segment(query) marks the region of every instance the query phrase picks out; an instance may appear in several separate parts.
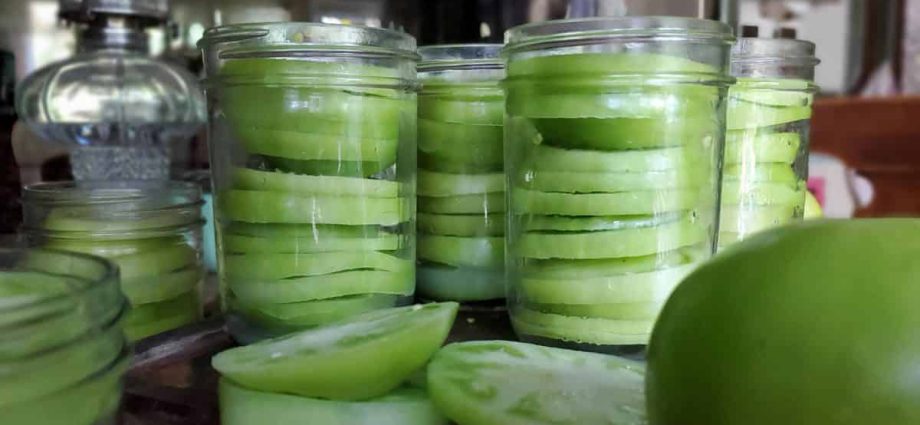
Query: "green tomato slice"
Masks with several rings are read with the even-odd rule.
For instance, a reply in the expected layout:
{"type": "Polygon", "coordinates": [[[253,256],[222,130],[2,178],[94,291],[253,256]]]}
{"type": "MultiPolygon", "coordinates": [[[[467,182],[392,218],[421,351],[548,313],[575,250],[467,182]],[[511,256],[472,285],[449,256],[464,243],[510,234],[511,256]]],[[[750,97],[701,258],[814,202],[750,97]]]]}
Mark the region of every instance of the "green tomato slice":
{"type": "Polygon", "coordinates": [[[527,214],[580,216],[644,215],[651,214],[659,214],[693,209],[706,201],[700,189],[674,189],[639,191],[614,193],[598,193],[578,194],[536,191],[516,188],[512,190],[513,212],[527,214]]]}
{"type": "Polygon", "coordinates": [[[490,125],[473,125],[444,123],[422,119],[418,120],[418,150],[421,152],[444,161],[448,161],[472,164],[500,165],[503,161],[503,127],[490,125]]]}
{"type": "Polygon", "coordinates": [[[812,91],[814,87],[813,83],[807,80],[785,79],[739,78],[737,82],[729,91],[729,98],[773,106],[798,106],[811,104],[813,97],[812,91]]]}
{"type": "Polygon", "coordinates": [[[541,78],[550,77],[563,77],[567,78],[578,75],[590,76],[600,74],[625,74],[630,75],[652,73],[713,73],[718,71],[706,64],[690,60],[681,56],[658,54],[630,52],[626,53],[582,53],[559,55],[537,56],[522,60],[511,61],[508,65],[508,77],[517,77],[533,75],[541,78]]]}
{"type": "Polygon", "coordinates": [[[571,149],[564,149],[548,146],[537,146],[532,149],[531,157],[527,159],[527,164],[532,164],[533,171],[546,172],[556,171],[562,172],[607,173],[640,173],[658,171],[678,170],[700,166],[700,149],[692,146],[639,150],[628,150],[611,152],[571,149]]]}
{"type": "Polygon", "coordinates": [[[521,278],[519,288],[522,297],[530,302],[541,304],[568,304],[581,305],[644,302],[664,302],[681,280],[696,268],[696,263],[649,271],[627,272],[596,277],[529,276],[521,278]]]}
{"type": "Polygon", "coordinates": [[[820,203],[815,196],[810,191],[806,191],[806,196],[805,203],[803,208],[804,212],[804,219],[814,219],[823,217],[823,211],[820,203]]]}
{"type": "Polygon", "coordinates": [[[793,164],[798,157],[801,144],[801,137],[798,133],[788,132],[766,132],[756,129],[752,130],[738,130],[726,132],[726,141],[724,157],[726,164],[738,164],[754,162],[759,163],[774,163],[793,164]]]}
{"type": "Polygon", "coordinates": [[[426,299],[440,301],[455,301],[462,302],[491,300],[505,298],[505,293],[504,275],[501,269],[487,269],[467,267],[447,267],[428,264],[420,264],[417,270],[417,296],[426,299]]]}
{"type": "MultiPolygon", "coordinates": [[[[533,119],[533,123],[543,138],[545,144],[566,148],[611,151],[658,148],[682,145],[686,143],[701,145],[709,138],[714,138],[718,133],[717,122],[708,117],[690,117],[671,120],[659,118],[585,118],[549,118],[533,119]]],[[[716,109],[708,108],[714,113],[716,109]]]]}
{"type": "Polygon", "coordinates": [[[129,341],[137,341],[152,336],[176,329],[195,322],[199,320],[201,315],[198,311],[188,310],[177,314],[148,322],[125,325],[125,333],[129,341]]]}
{"type": "Polygon", "coordinates": [[[500,173],[482,174],[457,174],[443,173],[423,170],[419,170],[417,194],[421,196],[441,197],[489,193],[504,192],[505,188],[504,174],[500,173]]]}
{"type": "Polygon", "coordinates": [[[197,265],[199,262],[198,251],[189,245],[181,244],[165,248],[110,258],[120,268],[120,275],[123,280],[129,280],[134,278],[155,276],[197,265]]]}
{"type": "Polygon", "coordinates": [[[288,328],[292,331],[322,325],[371,311],[398,306],[401,297],[396,295],[358,295],[326,300],[279,304],[252,304],[231,297],[229,301],[231,308],[243,312],[250,320],[254,319],[259,323],[270,328],[288,328]]]}
{"type": "Polygon", "coordinates": [[[369,177],[379,173],[393,165],[392,163],[364,161],[313,160],[300,160],[265,156],[262,157],[270,167],[286,172],[311,175],[354,177],[369,177]]]}
{"type": "Polygon", "coordinates": [[[545,192],[574,193],[609,193],[663,189],[681,189],[698,187],[705,183],[708,176],[707,170],[703,168],[686,170],[655,171],[631,173],[593,173],[571,172],[548,172],[536,171],[525,173],[525,177],[519,178],[519,186],[530,189],[545,192]]]}
{"type": "Polygon", "coordinates": [[[236,129],[237,136],[241,138],[248,153],[298,160],[353,161],[378,162],[384,164],[392,164],[396,162],[398,147],[398,139],[351,139],[340,136],[305,133],[288,131],[272,130],[256,127],[245,127],[236,129]]]}
{"type": "Polygon", "coordinates": [[[432,234],[452,236],[503,236],[505,232],[505,214],[477,214],[459,215],[433,214],[420,212],[417,216],[417,226],[420,234],[432,234]]]}
{"type": "Polygon", "coordinates": [[[287,254],[330,252],[365,251],[392,251],[400,248],[400,235],[382,233],[378,235],[365,237],[345,237],[325,236],[317,238],[303,237],[265,237],[231,234],[226,234],[221,237],[221,246],[225,255],[232,254],[265,253],[289,253],[287,254]]]}
{"type": "Polygon", "coordinates": [[[467,425],[568,425],[611,424],[636,425],[645,423],[644,369],[643,364],[613,356],[560,349],[507,341],[478,341],[451,344],[437,353],[428,368],[428,387],[432,400],[441,412],[457,423],[467,425]]]}
{"type": "Polygon", "coordinates": [[[164,332],[198,320],[201,315],[201,303],[197,289],[170,300],[155,303],[138,305],[134,306],[128,315],[124,325],[125,334],[133,341],[164,332]]]}
{"type": "Polygon", "coordinates": [[[550,215],[525,215],[519,217],[521,228],[526,231],[558,231],[563,232],[615,230],[655,226],[676,221],[687,214],[681,213],[665,213],[667,214],[647,215],[614,216],[580,217],[554,216],[550,215]]]}
{"type": "Polygon", "coordinates": [[[727,130],[734,130],[751,129],[769,127],[785,124],[793,123],[810,119],[812,114],[812,109],[811,105],[795,106],[773,106],[749,102],[741,100],[730,100],[727,109],[727,130]]]}
{"type": "Polygon", "coordinates": [[[662,309],[663,302],[644,302],[597,304],[583,305],[561,304],[526,304],[529,309],[542,313],[562,316],[588,318],[595,318],[630,321],[649,320],[655,320],[662,309]]]}
{"type": "Polygon", "coordinates": [[[241,299],[247,302],[262,304],[281,303],[291,303],[366,294],[412,295],[414,288],[414,276],[411,264],[407,263],[406,269],[396,272],[373,270],[355,270],[316,276],[311,276],[269,281],[255,281],[241,280],[225,277],[231,290],[241,299]]]}
{"type": "Polygon", "coordinates": [[[364,401],[338,401],[251,390],[238,385],[223,377],[219,384],[221,424],[228,425],[293,424],[354,425],[448,425],[447,421],[435,408],[424,391],[416,388],[402,388],[382,397],[364,401]]]}
{"type": "Polygon", "coordinates": [[[228,255],[224,257],[223,266],[224,275],[229,279],[238,280],[273,280],[322,275],[350,270],[378,270],[398,272],[405,272],[407,265],[405,260],[392,255],[374,251],[355,251],[345,252],[300,253],[296,254],[284,253],[251,253],[240,255],[228,255]]]}
{"type": "Polygon", "coordinates": [[[222,193],[217,202],[222,216],[229,219],[253,223],[306,223],[352,225],[396,225],[409,219],[410,212],[402,198],[380,198],[344,197],[327,195],[299,196],[273,192],[240,190],[231,190],[222,193]]]}
{"type": "Polygon", "coordinates": [[[662,252],[645,256],[604,259],[591,259],[569,260],[564,259],[536,260],[528,261],[526,265],[522,270],[522,276],[526,279],[544,280],[549,279],[567,279],[572,280],[598,278],[614,275],[642,273],[658,270],[701,261],[707,258],[711,253],[711,244],[701,244],[672,251],[662,252]]]}
{"type": "Polygon", "coordinates": [[[743,182],[728,180],[723,182],[722,191],[722,204],[729,204],[758,205],[803,205],[805,196],[805,189],[780,183],[766,182],[743,182]]]}
{"type": "Polygon", "coordinates": [[[246,387],[261,391],[286,393],[339,400],[364,400],[382,396],[400,386],[411,375],[423,367],[444,342],[456,316],[458,305],[454,303],[439,303],[374,311],[325,326],[225,351],[214,356],[212,364],[223,376],[246,387]]]}
{"type": "MultiPolygon", "coordinates": [[[[322,83],[326,85],[343,80],[354,83],[354,77],[360,77],[362,82],[373,83],[393,82],[389,79],[398,77],[399,71],[390,67],[372,66],[362,63],[337,61],[333,62],[319,61],[306,59],[278,58],[235,58],[224,61],[219,73],[222,78],[233,79],[237,78],[246,79],[263,84],[255,86],[260,88],[266,85],[270,87],[279,86],[284,82],[288,84],[302,82],[306,79],[315,84],[322,83]]],[[[283,41],[301,42],[303,34],[295,33],[283,41]]],[[[375,91],[384,91],[382,88],[375,91]]],[[[386,89],[391,92],[395,89],[386,89]]]]}
{"type": "Polygon", "coordinates": [[[249,236],[255,236],[271,238],[309,238],[313,239],[340,238],[365,238],[376,237],[389,234],[379,226],[372,225],[364,226],[311,224],[256,224],[239,222],[229,223],[226,229],[226,233],[249,236]]]}
{"type": "Polygon", "coordinates": [[[237,168],[234,172],[234,180],[236,188],[248,190],[285,192],[289,193],[352,196],[379,198],[397,198],[399,194],[399,183],[392,181],[334,176],[315,176],[262,171],[244,168],[237,168]]]}
{"type": "Polygon", "coordinates": [[[418,114],[419,118],[435,122],[499,126],[503,125],[504,113],[504,98],[499,94],[491,96],[479,96],[458,98],[449,96],[420,94],[418,98],[418,114]]]}
{"type": "Polygon", "coordinates": [[[518,308],[511,311],[510,315],[512,324],[516,332],[520,335],[526,335],[580,343],[585,343],[601,345],[640,345],[647,344],[654,324],[654,319],[644,320],[616,320],[587,317],[567,316],[556,314],[542,313],[524,308],[518,308]]]}
{"type": "Polygon", "coordinates": [[[122,291],[132,304],[136,305],[154,303],[174,298],[197,289],[202,280],[203,271],[196,267],[189,267],[177,271],[151,276],[122,279],[121,284],[122,291]]]}
{"type": "Polygon", "coordinates": [[[805,180],[796,175],[795,171],[789,164],[775,163],[750,163],[742,165],[740,164],[726,166],[723,171],[723,181],[758,182],[770,182],[780,184],[784,184],[794,188],[800,187],[805,180]]]}
{"type": "Polygon", "coordinates": [[[185,244],[184,238],[177,236],[136,239],[112,239],[90,238],[50,238],[43,247],[54,249],[84,253],[109,258],[136,254],[164,249],[185,244]]]}
{"type": "Polygon", "coordinates": [[[506,211],[505,198],[504,193],[490,193],[486,194],[481,194],[454,196],[448,197],[440,197],[418,196],[418,211],[428,213],[453,214],[481,214],[502,213],[506,211]]]}
{"type": "Polygon", "coordinates": [[[439,172],[455,174],[471,174],[494,173],[501,173],[503,170],[503,162],[501,156],[497,157],[481,158],[481,161],[475,162],[461,162],[454,160],[440,157],[436,154],[428,154],[419,150],[417,157],[417,165],[419,169],[429,170],[439,172]]]}
{"type": "Polygon", "coordinates": [[[498,267],[503,264],[504,254],[504,237],[464,237],[429,235],[419,235],[417,256],[421,260],[447,265],[456,266],[483,267],[498,267]]]}

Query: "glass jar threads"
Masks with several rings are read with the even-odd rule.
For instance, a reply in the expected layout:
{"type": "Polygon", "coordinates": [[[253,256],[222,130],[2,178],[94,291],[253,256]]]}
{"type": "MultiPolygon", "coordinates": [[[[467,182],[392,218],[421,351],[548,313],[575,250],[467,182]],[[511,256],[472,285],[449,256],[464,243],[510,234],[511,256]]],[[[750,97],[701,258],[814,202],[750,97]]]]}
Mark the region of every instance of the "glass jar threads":
{"type": "Polygon", "coordinates": [[[729,90],[725,149],[719,246],[725,246],[765,229],[802,219],[804,212],[808,158],[808,136],[814,94],[818,88],[813,83],[815,66],[820,62],[814,57],[815,45],[809,42],[786,39],[740,38],[732,51],[731,71],[739,81],[729,90]]]}
{"type": "Polygon", "coordinates": [[[506,266],[510,289],[508,302],[514,329],[523,340],[594,350],[628,350],[646,344],[660,308],[678,282],[714,249],[718,200],[720,154],[724,128],[724,98],[731,79],[727,74],[731,29],[718,22],[681,18],[634,17],[556,21],[524,25],[508,31],[505,142],[510,215],[506,266]]]}
{"type": "Polygon", "coordinates": [[[418,70],[422,88],[418,98],[418,258],[418,294],[421,298],[443,301],[476,301],[499,300],[505,297],[504,274],[505,182],[503,171],[503,140],[504,96],[499,83],[504,76],[504,65],[500,55],[502,44],[469,44],[422,47],[418,50],[422,58],[418,70]]]}
{"type": "Polygon", "coordinates": [[[30,250],[16,251],[0,249],[0,423],[7,425],[97,425],[111,422],[121,398],[121,377],[127,366],[129,352],[121,324],[129,306],[119,289],[118,272],[113,264],[100,258],[51,250],[30,250]]]}
{"type": "Polygon", "coordinates": [[[243,342],[313,326],[366,311],[398,305],[410,301],[415,289],[416,67],[415,39],[405,34],[383,29],[321,24],[285,23],[228,26],[209,30],[201,41],[207,74],[206,86],[211,110],[209,138],[218,228],[219,271],[231,334],[243,342]]]}
{"type": "Polygon", "coordinates": [[[65,250],[95,255],[109,259],[119,267],[122,290],[133,307],[125,319],[124,329],[129,339],[136,340],[167,331],[198,320],[201,316],[201,286],[205,272],[201,262],[201,196],[199,187],[189,183],[174,182],[133,187],[84,187],[70,183],[42,183],[25,187],[23,198],[24,220],[23,230],[31,246],[65,250]]]}

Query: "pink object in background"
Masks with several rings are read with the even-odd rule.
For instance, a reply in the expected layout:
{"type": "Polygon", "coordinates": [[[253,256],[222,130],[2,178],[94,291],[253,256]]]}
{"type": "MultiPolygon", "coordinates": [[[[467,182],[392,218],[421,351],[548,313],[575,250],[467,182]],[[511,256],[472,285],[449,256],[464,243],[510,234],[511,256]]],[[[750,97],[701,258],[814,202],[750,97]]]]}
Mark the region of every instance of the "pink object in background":
{"type": "Polygon", "coordinates": [[[825,204],[826,182],[825,177],[819,176],[814,176],[808,178],[807,184],[807,188],[815,197],[820,205],[824,208],[825,204]]]}

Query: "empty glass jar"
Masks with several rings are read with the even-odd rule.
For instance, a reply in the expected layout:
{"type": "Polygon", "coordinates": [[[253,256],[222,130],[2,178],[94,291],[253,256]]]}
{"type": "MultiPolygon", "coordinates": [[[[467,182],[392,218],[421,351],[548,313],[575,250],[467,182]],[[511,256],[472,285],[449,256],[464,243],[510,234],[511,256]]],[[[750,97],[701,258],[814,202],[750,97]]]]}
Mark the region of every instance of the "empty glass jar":
{"type": "Polygon", "coordinates": [[[729,90],[719,246],[725,246],[765,229],[802,219],[804,212],[808,158],[808,138],[813,98],[817,88],[813,83],[815,66],[819,63],[814,55],[815,45],[809,42],[786,39],[741,38],[732,50],[732,73],[739,81],[729,90]]]}
{"type": "Polygon", "coordinates": [[[504,66],[500,54],[502,46],[495,44],[471,44],[420,47],[419,79],[423,86],[418,99],[418,145],[419,149],[418,200],[418,295],[430,300],[476,301],[499,300],[505,298],[504,275],[505,184],[503,170],[503,141],[504,97],[499,82],[504,76],[504,66]]]}
{"type": "Polygon", "coordinates": [[[219,271],[230,330],[237,340],[244,342],[312,326],[375,309],[390,307],[410,301],[415,290],[416,77],[415,39],[405,34],[385,29],[306,23],[236,25],[209,30],[201,41],[207,74],[206,88],[211,112],[209,137],[218,233],[219,271]]]}
{"type": "Polygon", "coordinates": [[[91,425],[110,424],[121,399],[121,377],[127,366],[129,352],[121,324],[129,306],[119,289],[118,272],[113,264],[100,258],[80,254],[45,250],[15,251],[0,249],[0,423],[7,425],[91,425]]]}
{"type": "Polygon", "coordinates": [[[23,198],[24,229],[30,245],[97,255],[111,260],[120,268],[121,288],[132,306],[123,326],[130,340],[136,340],[167,331],[198,320],[201,316],[200,289],[204,274],[201,257],[201,196],[199,187],[189,183],[173,182],[165,186],[119,187],[95,187],[87,188],[69,183],[43,183],[25,187],[23,198]]]}
{"type": "Polygon", "coordinates": [[[718,22],[683,18],[634,17],[554,21],[520,26],[508,32],[506,93],[505,156],[510,211],[506,267],[510,289],[508,302],[514,329],[523,340],[601,351],[630,351],[646,344],[659,310],[678,282],[714,251],[718,202],[719,166],[724,127],[729,49],[733,39],[730,28],[718,22]]]}

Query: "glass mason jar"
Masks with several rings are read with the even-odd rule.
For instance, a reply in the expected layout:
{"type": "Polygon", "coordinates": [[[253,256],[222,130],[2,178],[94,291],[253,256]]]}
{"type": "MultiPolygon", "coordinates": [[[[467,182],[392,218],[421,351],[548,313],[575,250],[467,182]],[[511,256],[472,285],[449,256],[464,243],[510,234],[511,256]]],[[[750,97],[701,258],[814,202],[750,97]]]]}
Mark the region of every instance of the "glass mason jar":
{"type": "Polygon", "coordinates": [[[209,140],[217,222],[219,274],[229,329],[238,342],[246,342],[314,326],[367,311],[409,303],[415,290],[416,78],[416,44],[412,36],[389,30],[362,27],[306,23],[233,25],[209,30],[201,41],[207,74],[206,89],[211,112],[209,140]]]}
{"type": "Polygon", "coordinates": [[[7,425],[89,425],[110,424],[121,399],[121,378],[127,367],[129,352],[121,325],[129,306],[119,289],[118,272],[113,264],[97,257],[51,250],[28,250],[16,251],[0,249],[0,423],[7,425]]]}
{"type": "Polygon", "coordinates": [[[819,61],[814,57],[815,45],[809,42],[786,39],[740,38],[732,50],[731,71],[738,81],[729,91],[725,148],[719,245],[723,247],[764,229],[803,219],[807,187],[808,138],[813,98],[817,88],[814,84],[814,70],[819,61]]]}
{"type": "Polygon", "coordinates": [[[165,186],[121,187],[99,187],[85,188],[70,182],[58,183],[43,183],[26,186],[23,197],[24,221],[23,230],[30,246],[58,249],[96,255],[113,261],[120,268],[121,288],[133,307],[124,322],[124,330],[130,340],[137,340],[176,328],[201,319],[200,289],[204,274],[201,258],[201,197],[199,188],[191,183],[172,182],[165,186]]]}
{"type": "Polygon", "coordinates": [[[505,297],[504,274],[505,184],[503,170],[503,139],[504,97],[500,82],[504,77],[504,62],[500,56],[502,44],[470,44],[420,47],[419,79],[423,86],[418,99],[418,259],[419,263],[417,280],[419,297],[432,300],[475,301],[500,300],[505,297]]]}
{"type": "Polygon", "coordinates": [[[506,267],[510,289],[508,302],[514,329],[523,340],[588,350],[618,352],[638,351],[647,342],[654,322],[666,298],[682,278],[714,251],[718,202],[721,146],[723,141],[726,91],[732,79],[727,75],[731,28],[718,22],[683,18],[636,17],[554,21],[521,26],[508,31],[506,92],[505,157],[510,210],[506,267]]]}

